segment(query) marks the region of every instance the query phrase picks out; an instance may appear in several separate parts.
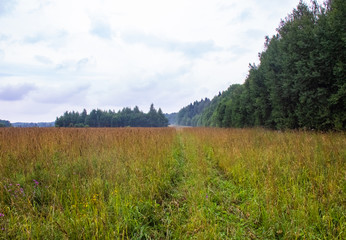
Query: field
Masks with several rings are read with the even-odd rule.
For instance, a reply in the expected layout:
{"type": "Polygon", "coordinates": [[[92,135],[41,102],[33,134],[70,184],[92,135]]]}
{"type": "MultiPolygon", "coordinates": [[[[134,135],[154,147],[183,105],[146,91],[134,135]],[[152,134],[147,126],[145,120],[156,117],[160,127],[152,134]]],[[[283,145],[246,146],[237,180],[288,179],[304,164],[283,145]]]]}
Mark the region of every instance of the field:
{"type": "Polygon", "coordinates": [[[51,128],[47,129],[33,128],[27,129],[5,128],[0,130],[0,239],[346,239],[346,133],[324,133],[291,131],[281,132],[257,129],[167,128],[75,129],[51,128]]]}

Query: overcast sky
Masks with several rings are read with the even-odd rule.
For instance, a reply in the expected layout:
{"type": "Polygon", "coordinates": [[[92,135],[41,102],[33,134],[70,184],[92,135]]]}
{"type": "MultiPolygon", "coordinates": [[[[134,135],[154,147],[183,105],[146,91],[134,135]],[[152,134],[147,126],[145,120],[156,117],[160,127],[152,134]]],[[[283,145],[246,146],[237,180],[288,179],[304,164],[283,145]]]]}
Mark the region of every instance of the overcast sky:
{"type": "Polygon", "coordinates": [[[230,84],[243,83],[248,72],[248,63],[258,63],[258,52],[263,51],[264,37],[274,35],[281,19],[285,18],[298,4],[297,0],[162,0],[0,0],[0,119],[29,122],[53,121],[67,110],[82,111],[84,107],[89,111],[95,108],[116,110],[137,105],[142,111],[147,112],[151,103],[167,113],[174,112],[194,101],[207,97],[211,98],[220,92],[227,89],[230,84]]]}

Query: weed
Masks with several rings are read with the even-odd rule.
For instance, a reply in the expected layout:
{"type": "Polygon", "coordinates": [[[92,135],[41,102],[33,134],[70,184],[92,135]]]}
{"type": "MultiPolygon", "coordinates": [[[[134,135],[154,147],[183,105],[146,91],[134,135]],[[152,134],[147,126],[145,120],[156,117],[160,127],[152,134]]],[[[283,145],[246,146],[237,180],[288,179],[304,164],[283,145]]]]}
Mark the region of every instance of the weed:
{"type": "Polygon", "coordinates": [[[345,239],[346,226],[345,195],[346,180],[345,176],[346,140],[344,133],[289,132],[278,132],[259,129],[229,129],[185,128],[178,131],[174,128],[74,129],[53,128],[47,129],[32,128],[26,129],[5,128],[0,130],[0,239],[60,239],[64,238],[79,239],[247,239],[345,239]]]}

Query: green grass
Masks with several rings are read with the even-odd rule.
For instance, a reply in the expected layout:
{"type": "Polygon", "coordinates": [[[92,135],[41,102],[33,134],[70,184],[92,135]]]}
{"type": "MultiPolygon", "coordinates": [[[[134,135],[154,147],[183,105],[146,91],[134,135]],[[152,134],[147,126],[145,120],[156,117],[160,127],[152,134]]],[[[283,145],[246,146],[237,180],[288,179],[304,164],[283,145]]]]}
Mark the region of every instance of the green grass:
{"type": "Polygon", "coordinates": [[[216,129],[196,128],[174,129],[170,128],[152,129],[137,128],[115,129],[14,129],[0,129],[0,239],[217,239],[345,239],[346,223],[345,219],[346,179],[346,138],[344,133],[278,132],[259,129],[216,129]]]}

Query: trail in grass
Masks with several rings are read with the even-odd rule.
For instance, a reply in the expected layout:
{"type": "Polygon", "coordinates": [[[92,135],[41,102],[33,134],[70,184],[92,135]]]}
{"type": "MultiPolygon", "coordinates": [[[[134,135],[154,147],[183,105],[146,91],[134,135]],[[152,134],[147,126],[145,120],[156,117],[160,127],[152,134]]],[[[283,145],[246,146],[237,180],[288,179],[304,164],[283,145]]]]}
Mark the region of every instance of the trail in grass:
{"type": "Polygon", "coordinates": [[[186,199],[182,193],[182,187],[184,184],[186,177],[187,161],[185,154],[185,145],[182,139],[181,131],[177,129],[176,145],[173,151],[173,155],[175,163],[171,171],[171,184],[170,188],[166,189],[165,195],[160,201],[161,207],[160,216],[161,220],[161,224],[157,226],[157,230],[161,233],[161,237],[165,237],[167,239],[171,239],[177,237],[177,233],[179,233],[178,228],[186,223],[188,217],[187,213],[184,208],[186,199]]]}
{"type": "Polygon", "coordinates": [[[172,188],[169,193],[162,202],[162,225],[158,228],[165,231],[166,239],[184,239],[195,238],[200,239],[243,238],[254,238],[256,237],[246,220],[248,214],[243,212],[239,206],[244,202],[245,194],[228,180],[213,159],[213,150],[207,146],[192,134],[183,130],[177,130],[178,147],[175,151],[174,157],[177,161],[176,170],[176,178],[172,188]]]}
{"type": "Polygon", "coordinates": [[[345,239],[345,178],[345,133],[276,132],[259,129],[207,129],[195,128],[127,129],[6,129],[0,131],[0,239],[202,239],[345,239]]]}

